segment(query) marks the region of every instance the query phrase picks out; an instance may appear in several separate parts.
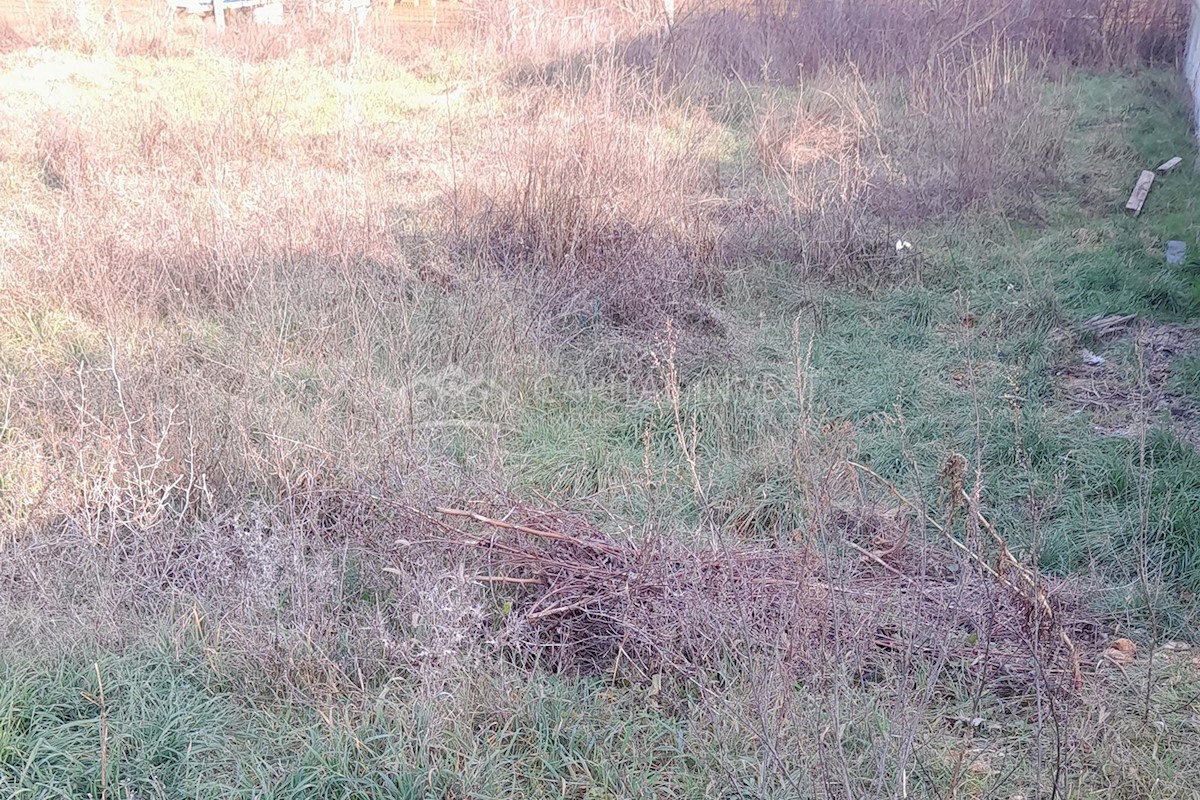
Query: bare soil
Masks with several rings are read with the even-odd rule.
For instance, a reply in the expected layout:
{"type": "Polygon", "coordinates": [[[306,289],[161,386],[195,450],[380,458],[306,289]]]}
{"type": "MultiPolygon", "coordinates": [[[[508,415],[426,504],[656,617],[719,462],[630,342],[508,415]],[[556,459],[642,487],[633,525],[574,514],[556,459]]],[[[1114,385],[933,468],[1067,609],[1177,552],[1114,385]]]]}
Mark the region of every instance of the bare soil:
{"type": "Polygon", "coordinates": [[[1090,320],[1082,326],[1082,333],[1093,340],[1094,353],[1104,359],[1103,363],[1089,364],[1088,353],[1081,345],[1073,349],[1070,362],[1064,370],[1066,392],[1077,413],[1088,412],[1097,432],[1107,436],[1138,437],[1158,420],[1166,421],[1174,434],[1200,448],[1200,404],[1171,390],[1172,365],[1177,359],[1200,351],[1200,327],[1194,324],[1156,323],[1129,316],[1110,316],[1090,320]],[[1132,371],[1111,355],[1124,342],[1134,348],[1135,360],[1132,371]]]}

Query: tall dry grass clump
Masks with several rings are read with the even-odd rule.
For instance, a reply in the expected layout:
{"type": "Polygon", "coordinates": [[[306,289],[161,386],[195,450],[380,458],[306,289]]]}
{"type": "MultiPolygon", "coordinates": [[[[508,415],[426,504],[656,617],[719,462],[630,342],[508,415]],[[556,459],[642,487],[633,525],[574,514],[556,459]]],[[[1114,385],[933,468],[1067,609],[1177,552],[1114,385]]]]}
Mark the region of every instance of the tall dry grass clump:
{"type": "Polygon", "coordinates": [[[542,64],[559,59],[569,59],[603,49],[618,47],[640,36],[653,36],[668,19],[661,0],[635,0],[619,3],[599,2],[595,0],[483,0],[473,5],[471,29],[478,43],[495,55],[542,64]]]}
{"type": "Polygon", "coordinates": [[[1054,94],[1054,84],[1040,79],[1027,51],[999,39],[963,66],[946,58],[909,74],[907,100],[889,114],[888,145],[903,176],[894,186],[895,194],[881,198],[880,209],[896,214],[903,222],[906,209],[913,218],[926,218],[961,210],[992,210],[1016,217],[1037,216],[1036,193],[1054,184],[1059,174],[1070,117],[1054,94]]]}
{"type": "Polygon", "coordinates": [[[884,279],[898,266],[886,247],[890,232],[873,208],[880,194],[896,178],[896,170],[882,140],[885,130],[882,107],[875,92],[854,69],[829,74],[798,92],[766,90],[752,106],[753,163],[756,193],[735,200],[730,214],[743,246],[759,256],[790,263],[798,275],[860,283],[884,279]]]}
{"type": "Polygon", "coordinates": [[[483,143],[483,152],[471,155],[464,184],[446,199],[446,213],[475,260],[520,282],[531,294],[538,314],[557,334],[571,336],[589,328],[644,341],[660,336],[668,319],[674,319],[695,345],[721,334],[721,321],[708,302],[721,291],[724,248],[720,210],[723,203],[715,159],[720,129],[702,109],[688,108],[657,96],[651,81],[612,63],[598,62],[582,72],[579,86],[529,88],[521,109],[483,143]]]}
{"type": "Polygon", "coordinates": [[[755,191],[724,194],[725,241],[737,243],[735,250],[788,263],[800,277],[871,286],[904,277],[911,264],[896,256],[894,241],[916,225],[962,212],[1034,218],[1039,214],[1038,193],[1057,181],[1070,115],[1055,99],[1053,85],[1038,77],[1024,52],[998,41],[964,66],[945,61],[912,73],[905,79],[869,80],[854,66],[826,70],[796,87],[770,86],[745,92],[749,118],[745,127],[753,149],[741,177],[755,191]]]}

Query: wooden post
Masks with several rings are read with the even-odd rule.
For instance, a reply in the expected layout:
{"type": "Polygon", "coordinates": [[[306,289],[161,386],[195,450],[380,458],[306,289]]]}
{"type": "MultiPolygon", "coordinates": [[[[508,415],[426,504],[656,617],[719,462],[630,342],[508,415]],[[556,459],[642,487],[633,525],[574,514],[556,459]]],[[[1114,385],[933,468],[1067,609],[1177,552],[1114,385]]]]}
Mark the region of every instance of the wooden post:
{"type": "Polygon", "coordinates": [[[1200,0],[1192,0],[1191,7],[1191,23],[1186,45],[1184,72],[1195,100],[1195,123],[1200,127],[1200,0]]]}
{"type": "Polygon", "coordinates": [[[223,33],[225,29],[225,12],[223,0],[213,0],[214,14],[217,31],[223,33]]]}

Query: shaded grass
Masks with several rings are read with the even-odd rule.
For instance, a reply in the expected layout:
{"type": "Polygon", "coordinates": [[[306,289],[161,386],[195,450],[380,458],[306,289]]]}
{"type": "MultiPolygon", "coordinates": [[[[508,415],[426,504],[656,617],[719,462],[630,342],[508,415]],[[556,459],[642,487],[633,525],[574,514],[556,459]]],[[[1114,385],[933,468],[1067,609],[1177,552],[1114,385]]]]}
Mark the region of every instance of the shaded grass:
{"type": "Polygon", "coordinates": [[[418,798],[470,794],[486,797],[553,797],[584,792],[589,797],[703,796],[714,778],[712,754],[694,749],[699,742],[689,728],[704,723],[667,716],[640,692],[519,675],[465,675],[446,695],[454,708],[417,705],[402,682],[389,682],[320,708],[286,701],[264,703],[224,689],[200,649],[171,651],[137,649],[121,657],[105,656],[93,665],[70,659],[33,665],[5,660],[0,666],[0,787],[8,796],[97,797],[104,791],[163,797],[213,796],[257,798],[418,798]],[[97,675],[105,682],[105,704],[99,705],[97,675]],[[106,772],[101,772],[100,752],[106,753],[106,772]]]}

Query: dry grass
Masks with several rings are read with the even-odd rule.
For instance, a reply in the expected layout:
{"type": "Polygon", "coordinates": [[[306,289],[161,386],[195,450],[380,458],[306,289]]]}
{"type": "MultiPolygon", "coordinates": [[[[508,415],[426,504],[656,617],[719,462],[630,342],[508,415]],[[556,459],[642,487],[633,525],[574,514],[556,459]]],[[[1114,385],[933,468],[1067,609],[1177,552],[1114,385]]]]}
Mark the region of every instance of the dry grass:
{"type": "MultiPolygon", "coordinates": [[[[920,281],[921,258],[895,251],[895,238],[966,212],[992,221],[1037,220],[1040,199],[1058,185],[1070,116],[1056,80],[1061,68],[1167,57],[1179,21],[1172,6],[1061,1],[1020,14],[1015,3],[849,4],[680,5],[670,18],[659,4],[480,3],[468,40],[406,41],[375,19],[364,28],[314,13],[284,31],[235,27],[224,37],[170,18],[126,29],[83,20],[28,36],[55,49],[33,50],[0,35],[0,185],[11,200],[0,213],[0,552],[0,638],[69,653],[81,631],[110,650],[135,645],[143,630],[166,624],[240,693],[293,692],[312,708],[365,696],[397,672],[412,678],[411,713],[446,702],[423,735],[444,753],[495,698],[511,699],[536,664],[618,678],[637,686],[675,672],[681,711],[693,690],[720,769],[737,772],[733,740],[805,755],[797,763],[763,755],[757,794],[780,793],[817,774],[826,794],[904,794],[922,726],[937,703],[978,706],[1007,693],[1034,724],[1030,748],[1042,748],[1057,723],[1064,655],[1036,604],[1049,583],[1000,547],[1027,592],[990,570],[987,546],[961,559],[933,529],[909,529],[829,476],[844,470],[855,433],[850,417],[828,419],[829,451],[805,450],[813,419],[761,420],[805,405],[804,358],[756,351],[772,371],[797,369],[797,387],[686,409],[688,386],[749,356],[750,331],[815,287],[874,291],[920,281]],[[603,468],[608,451],[637,451],[640,462],[611,481],[644,504],[646,533],[616,537],[543,501],[510,503],[509,527],[488,535],[433,520],[433,501],[463,509],[484,498],[591,483],[548,458],[545,486],[528,480],[514,441],[542,405],[584,409],[604,433],[581,448],[603,468]],[[760,427],[768,480],[733,487],[727,504],[749,510],[722,531],[710,465],[709,425],[737,432],[760,427]],[[648,524],[656,501],[675,525],[648,524]],[[776,507],[771,476],[787,487],[776,507]]],[[[964,743],[949,772],[928,777],[928,787],[967,786],[964,743]]],[[[986,542],[977,489],[963,536],[986,542]]],[[[567,414],[566,451],[593,430],[567,414]]],[[[1029,750],[1022,764],[1050,763],[1046,752],[1029,750]]],[[[730,433],[729,464],[744,455],[730,433]]]]}
{"type": "MultiPolygon", "coordinates": [[[[8,185],[26,199],[4,213],[4,347],[13,463],[8,523],[31,530],[61,518],[152,528],[262,491],[273,502],[303,478],[329,467],[378,472],[403,448],[419,450],[449,434],[413,433],[413,421],[480,412],[490,426],[518,413],[511,403],[491,403],[439,376],[462,374],[511,398],[558,357],[651,382],[668,319],[696,370],[731,351],[732,332],[717,305],[733,277],[763,256],[787,263],[795,278],[870,285],[899,280],[913,267],[891,248],[896,230],[966,208],[1002,214],[1027,214],[1029,195],[1054,180],[1065,123],[1032,65],[1044,53],[974,27],[947,41],[978,43],[968,63],[948,54],[921,73],[898,61],[888,79],[869,79],[854,65],[815,71],[800,86],[753,85],[756,67],[731,84],[694,67],[677,83],[605,56],[559,72],[520,72],[521,55],[462,69],[453,83],[433,80],[426,60],[407,70],[371,49],[387,37],[371,26],[347,39],[344,19],[282,32],[239,31],[217,42],[191,31],[115,32],[124,44],[6,56],[6,93],[12,99],[4,139],[8,185]],[[430,379],[454,399],[422,398],[418,386],[430,379]]],[[[706,11],[682,8],[661,52],[675,58],[675,42],[706,11]]],[[[544,62],[581,47],[567,32],[550,30],[544,62]]],[[[627,10],[615,30],[662,23],[650,6],[627,10]]],[[[493,463],[502,459],[493,433],[469,442],[493,463]]],[[[710,31],[710,52],[737,46],[736,31],[710,31]]],[[[541,9],[566,27],[586,23],[598,9],[567,15],[541,9]]],[[[533,36],[495,24],[484,33],[518,42],[533,36]]],[[[790,10],[760,13],[755,26],[774,19],[784,33],[790,10]]]]}
{"type": "MultiPolygon", "coordinates": [[[[334,19],[285,32],[240,31],[215,43],[187,30],[119,31],[110,55],[9,55],[10,127],[4,141],[12,185],[29,199],[7,211],[3,306],[12,476],[8,523],[32,532],[50,520],[75,519],[86,529],[159,529],[261,493],[272,503],[326,468],[377,474],[401,451],[449,441],[440,417],[481,414],[487,426],[512,418],[517,409],[460,387],[462,376],[507,399],[559,356],[653,383],[664,328],[672,320],[687,373],[731,352],[731,331],[717,306],[730,276],[763,256],[791,263],[795,277],[871,285],[901,279],[910,267],[892,248],[894,230],[965,207],[1013,214],[1055,173],[1064,122],[1035,79],[1029,51],[995,38],[963,69],[949,55],[924,74],[908,73],[905,99],[896,101],[897,78],[872,83],[853,65],[816,73],[799,87],[727,84],[693,70],[678,86],[609,58],[499,89],[517,54],[445,85],[386,61],[369,44],[387,39],[373,27],[345,38],[345,22],[334,19]],[[420,386],[432,380],[439,396],[423,396],[420,386]]],[[[555,59],[581,45],[553,29],[543,54],[555,59]]],[[[470,446],[499,461],[495,436],[474,430],[470,446]]],[[[662,23],[650,6],[629,11],[620,26],[662,23]]],[[[733,31],[712,35],[710,51],[734,46],[733,31]]],[[[496,24],[485,31],[520,43],[529,37],[496,24]]],[[[704,9],[688,9],[675,23],[684,31],[704,9]]],[[[543,8],[564,27],[583,23],[543,8]]]]}
{"type": "Polygon", "coordinates": [[[668,319],[674,319],[694,360],[711,351],[725,332],[722,318],[709,302],[722,292],[725,251],[720,213],[725,201],[715,184],[720,130],[706,113],[660,99],[647,79],[613,64],[599,63],[578,89],[547,86],[527,89],[508,122],[463,161],[464,178],[447,199],[446,227],[457,232],[469,259],[520,282],[532,296],[535,312],[553,336],[564,339],[598,334],[622,343],[608,357],[610,371],[653,376],[652,360],[646,346],[660,338],[668,319]]]}
{"type": "Polygon", "coordinates": [[[1188,18],[1187,2],[1132,0],[1051,0],[1036,3],[982,0],[914,5],[898,0],[869,0],[847,4],[837,0],[784,0],[780,2],[748,2],[744,0],[695,0],[691,2],[639,2],[616,4],[581,2],[543,3],[481,2],[483,40],[517,57],[539,61],[607,47],[625,51],[633,61],[683,75],[699,70],[725,75],[790,81],[849,60],[873,76],[926,67],[947,57],[962,65],[998,40],[1012,42],[1036,57],[1099,65],[1145,62],[1177,63],[1188,18]]]}
{"type": "MultiPolygon", "coordinates": [[[[765,658],[798,677],[818,669],[818,653],[828,644],[841,650],[843,663],[856,670],[876,669],[898,655],[966,664],[970,679],[1007,693],[1034,693],[1040,680],[1066,694],[1075,682],[1073,653],[1056,640],[1049,616],[1039,632],[1040,613],[1005,580],[956,560],[957,552],[928,548],[902,529],[888,540],[869,509],[834,514],[823,523],[823,539],[845,537],[850,546],[840,553],[822,553],[797,544],[767,548],[739,544],[694,548],[667,537],[651,535],[641,540],[616,540],[581,519],[559,512],[536,512],[516,506],[497,519],[455,509],[440,509],[453,543],[481,549],[482,580],[508,596],[496,636],[499,646],[520,662],[572,673],[607,675],[631,674],[641,680],[664,672],[689,682],[731,656],[765,658]],[[484,525],[484,534],[464,532],[456,526],[462,517],[484,525]]],[[[1096,625],[1058,599],[1055,614],[1072,618],[1071,629],[1091,637],[1096,625]]],[[[1056,596],[1064,588],[1048,582],[1040,590],[1056,596]]]]}

